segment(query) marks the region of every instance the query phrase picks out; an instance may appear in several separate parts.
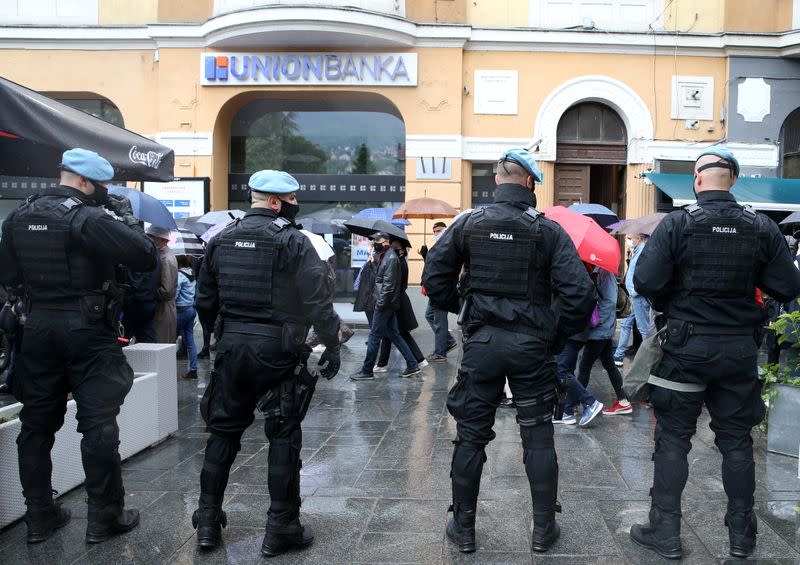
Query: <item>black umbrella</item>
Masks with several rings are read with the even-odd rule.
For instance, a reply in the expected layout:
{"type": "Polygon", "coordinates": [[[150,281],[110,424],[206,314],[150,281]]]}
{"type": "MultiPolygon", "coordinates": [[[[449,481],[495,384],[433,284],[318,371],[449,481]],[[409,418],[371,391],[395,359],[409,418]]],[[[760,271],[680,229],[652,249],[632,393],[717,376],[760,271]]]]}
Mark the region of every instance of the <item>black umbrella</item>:
{"type": "Polygon", "coordinates": [[[303,228],[315,234],[331,234],[346,233],[347,230],[340,223],[319,220],[312,217],[307,217],[303,218],[299,218],[295,223],[302,225],[303,228]]]}
{"type": "Polygon", "coordinates": [[[174,153],[171,149],[130,131],[113,125],[82,111],[75,109],[22,86],[0,77],[0,175],[56,178],[63,151],[72,148],[79,147],[97,152],[111,163],[114,169],[114,180],[173,181],[174,153]]]}
{"type": "Polygon", "coordinates": [[[353,234],[369,237],[379,232],[383,232],[399,239],[403,240],[410,245],[408,236],[403,229],[391,223],[384,220],[367,218],[355,218],[343,223],[345,227],[353,234]]]}

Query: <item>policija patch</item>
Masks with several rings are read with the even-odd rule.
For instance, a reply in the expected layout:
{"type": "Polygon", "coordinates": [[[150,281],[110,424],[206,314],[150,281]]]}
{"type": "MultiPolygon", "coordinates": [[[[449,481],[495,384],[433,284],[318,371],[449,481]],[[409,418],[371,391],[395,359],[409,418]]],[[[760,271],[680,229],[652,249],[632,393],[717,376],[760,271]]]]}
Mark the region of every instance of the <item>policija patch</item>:
{"type": "Polygon", "coordinates": [[[514,239],[512,234],[490,232],[489,237],[491,239],[496,240],[500,240],[511,241],[514,239]]]}
{"type": "Polygon", "coordinates": [[[737,230],[736,227],[730,226],[712,226],[712,233],[729,234],[737,234],[737,230]]]}
{"type": "Polygon", "coordinates": [[[252,241],[235,241],[234,243],[234,247],[236,248],[247,249],[255,249],[256,247],[256,243],[252,241]]]}

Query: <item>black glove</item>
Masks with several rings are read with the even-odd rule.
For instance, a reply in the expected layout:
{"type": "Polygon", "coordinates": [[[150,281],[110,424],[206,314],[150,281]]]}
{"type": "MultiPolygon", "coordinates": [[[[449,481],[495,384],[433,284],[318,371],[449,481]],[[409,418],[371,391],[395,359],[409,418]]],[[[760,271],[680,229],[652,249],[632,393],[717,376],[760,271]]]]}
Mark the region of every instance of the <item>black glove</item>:
{"type": "Polygon", "coordinates": [[[340,349],[340,345],[327,346],[320,358],[318,362],[319,366],[325,365],[319,375],[328,380],[332,379],[339,371],[341,364],[340,349]]]}
{"type": "Polygon", "coordinates": [[[106,208],[113,212],[121,218],[127,215],[133,216],[132,205],[130,200],[122,196],[109,194],[107,198],[106,208]]]}

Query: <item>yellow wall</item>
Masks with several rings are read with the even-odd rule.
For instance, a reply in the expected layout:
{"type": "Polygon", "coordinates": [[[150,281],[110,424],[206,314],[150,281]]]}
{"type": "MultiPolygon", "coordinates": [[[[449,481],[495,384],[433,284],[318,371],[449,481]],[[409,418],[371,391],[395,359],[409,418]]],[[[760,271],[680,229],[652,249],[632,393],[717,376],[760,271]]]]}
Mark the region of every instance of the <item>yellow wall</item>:
{"type": "Polygon", "coordinates": [[[726,59],[718,58],[658,56],[629,55],[572,53],[520,53],[466,51],[464,55],[464,83],[472,87],[475,69],[519,69],[519,115],[509,116],[474,116],[472,95],[464,99],[463,136],[528,138],[532,136],[539,108],[550,93],[565,81],[586,75],[602,75],[617,79],[630,87],[642,98],[654,117],[658,111],[655,139],[680,139],[701,140],[722,137],[720,124],[716,121],[702,122],[699,130],[686,130],[684,120],[671,120],[672,74],[714,76],[714,117],[724,100],[726,80],[726,59]],[[716,130],[710,134],[705,130],[712,123],[716,130]],[[655,88],[653,81],[653,68],[655,64],[655,88]]]}
{"type": "Polygon", "coordinates": [[[201,23],[212,17],[214,0],[158,0],[158,23],[188,22],[201,23]]]}
{"type": "Polygon", "coordinates": [[[474,0],[405,0],[406,18],[411,21],[431,23],[435,22],[442,23],[464,23],[466,20],[466,6],[474,0]]]}
{"type": "Polygon", "coordinates": [[[105,25],[124,24],[128,25],[135,24],[145,24],[157,22],[159,0],[99,0],[99,12],[98,16],[100,25],[105,25]]]}
{"type": "Polygon", "coordinates": [[[528,11],[529,0],[467,0],[467,23],[477,27],[527,27],[529,22],[528,11]]]}
{"type": "Polygon", "coordinates": [[[674,31],[704,33],[714,33],[722,31],[725,18],[725,0],[681,0],[677,2],[672,2],[665,0],[666,8],[664,15],[664,29],[668,31],[674,31]]]}
{"type": "Polygon", "coordinates": [[[773,32],[791,30],[792,18],[792,0],[726,0],[725,31],[773,32]]]}

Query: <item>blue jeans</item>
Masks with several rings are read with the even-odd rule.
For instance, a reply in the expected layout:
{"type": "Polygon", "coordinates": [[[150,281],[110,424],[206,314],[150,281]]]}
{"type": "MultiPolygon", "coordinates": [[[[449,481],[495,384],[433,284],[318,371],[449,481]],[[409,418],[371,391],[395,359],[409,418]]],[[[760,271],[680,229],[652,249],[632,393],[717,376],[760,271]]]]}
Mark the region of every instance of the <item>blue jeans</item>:
{"type": "Polygon", "coordinates": [[[375,363],[377,359],[379,349],[382,338],[387,337],[403,356],[406,361],[408,369],[415,370],[419,367],[408,345],[401,336],[398,327],[396,313],[390,309],[385,310],[375,310],[372,319],[371,327],[367,345],[367,351],[366,358],[362,367],[362,373],[367,374],[372,374],[375,363]]]}
{"type": "Polygon", "coordinates": [[[189,369],[193,371],[197,371],[197,352],[195,344],[193,327],[196,314],[194,307],[190,307],[185,310],[177,312],[177,333],[181,337],[186,349],[189,362],[189,369]]]}
{"type": "Polygon", "coordinates": [[[425,317],[431,328],[434,334],[435,339],[434,346],[434,355],[446,356],[449,347],[455,345],[456,341],[449,332],[448,323],[448,312],[434,307],[429,301],[426,310],[425,317]]]}
{"type": "Polygon", "coordinates": [[[576,404],[580,403],[584,406],[590,406],[596,401],[593,396],[576,377],[574,373],[576,368],[578,356],[585,343],[573,340],[568,340],[562,352],[556,357],[558,376],[561,381],[568,383],[568,389],[565,401],[564,409],[564,413],[568,415],[573,415],[576,404]]]}
{"type": "Polygon", "coordinates": [[[622,320],[618,345],[614,352],[613,357],[618,360],[622,360],[628,347],[631,335],[633,330],[633,326],[635,319],[635,315],[632,309],[631,314],[622,320]]]}
{"type": "Polygon", "coordinates": [[[632,302],[633,312],[635,316],[637,327],[643,340],[647,339],[650,335],[650,319],[651,309],[649,304],[645,297],[641,296],[632,297],[632,302]]]}

